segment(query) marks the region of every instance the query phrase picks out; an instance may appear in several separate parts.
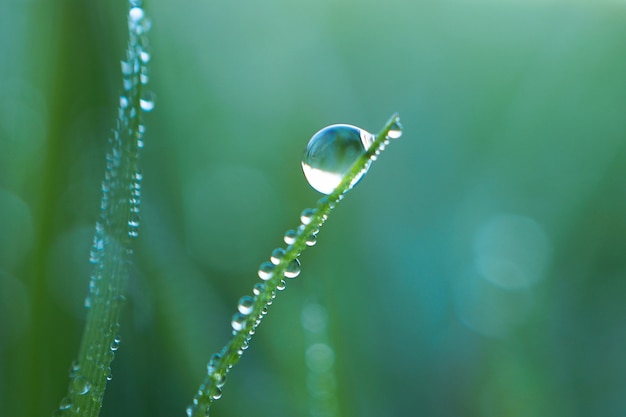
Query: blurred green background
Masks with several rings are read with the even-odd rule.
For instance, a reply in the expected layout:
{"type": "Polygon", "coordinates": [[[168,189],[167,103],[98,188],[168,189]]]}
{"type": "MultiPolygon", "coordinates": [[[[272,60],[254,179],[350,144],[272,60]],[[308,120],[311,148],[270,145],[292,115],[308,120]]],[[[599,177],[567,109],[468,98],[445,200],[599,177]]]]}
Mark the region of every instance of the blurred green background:
{"type": "MultiPolygon", "coordinates": [[[[208,360],[230,337],[229,323],[239,297],[251,293],[258,265],[282,242],[283,231],[297,226],[299,213],[320,197],[304,180],[299,161],[309,136],[327,124],[350,123],[376,133],[393,112],[400,112],[405,129],[326,223],[316,246],[301,256],[303,271],[278,298],[212,411],[214,416],[552,416],[624,416],[626,412],[626,29],[626,3],[617,0],[349,1],[149,1],[147,11],[153,20],[151,86],[157,95],[157,109],[148,116],[144,168],[143,220],[122,325],[122,345],[115,361],[101,416],[181,416],[200,382],[208,360]]],[[[98,207],[107,137],[114,123],[121,82],[119,67],[126,41],[125,2],[74,0],[3,0],[0,4],[0,392],[1,416],[49,416],[67,390],[69,364],[76,356],[85,316],[84,302],[90,270],[88,255],[98,207]]]]}

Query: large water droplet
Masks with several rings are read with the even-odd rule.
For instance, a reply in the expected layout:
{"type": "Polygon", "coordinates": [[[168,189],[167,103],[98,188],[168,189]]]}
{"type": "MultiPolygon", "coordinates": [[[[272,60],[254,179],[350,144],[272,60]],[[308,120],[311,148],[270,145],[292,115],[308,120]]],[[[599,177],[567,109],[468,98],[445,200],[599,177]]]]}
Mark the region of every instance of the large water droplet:
{"type": "MultiPolygon", "coordinates": [[[[333,192],[360,157],[370,148],[375,139],[373,135],[360,128],[349,125],[332,125],[321,130],[312,137],[307,146],[302,161],[302,166],[306,179],[313,188],[322,193],[329,194],[333,192]]],[[[370,162],[367,162],[366,169],[356,176],[351,188],[358,182],[369,168],[370,162]]]]}

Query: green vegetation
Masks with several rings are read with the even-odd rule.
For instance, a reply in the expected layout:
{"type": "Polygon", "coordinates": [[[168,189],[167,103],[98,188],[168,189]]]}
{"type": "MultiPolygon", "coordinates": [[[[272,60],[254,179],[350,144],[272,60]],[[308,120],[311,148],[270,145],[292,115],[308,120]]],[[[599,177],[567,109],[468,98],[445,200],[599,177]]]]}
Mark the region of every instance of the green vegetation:
{"type": "MultiPolygon", "coordinates": [[[[230,372],[222,398],[212,406],[211,416],[386,416],[390,415],[485,416],[619,416],[625,410],[623,340],[625,257],[626,77],[624,6],[612,0],[381,2],[322,1],[306,5],[282,0],[266,2],[166,2],[151,0],[147,9],[155,24],[150,33],[150,86],[158,95],[158,107],[145,118],[147,129],[143,154],[142,219],[121,314],[120,341],[100,416],[182,416],[207,372],[207,361],[232,336],[232,316],[242,295],[252,292],[256,270],[283,241],[282,232],[296,226],[302,209],[320,198],[302,176],[300,161],[306,140],[324,124],[347,122],[374,131],[391,108],[402,114],[406,139],[398,140],[324,225],[323,243],[301,255],[302,271],[274,304],[239,365],[230,372]]],[[[62,0],[55,2],[32,1],[0,4],[0,322],[0,416],[49,416],[68,393],[68,371],[78,352],[88,312],[84,306],[92,265],[87,261],[99,210],[102,175],[123,81],[118,64],[127,43],[125,4],[62,0]]]]}

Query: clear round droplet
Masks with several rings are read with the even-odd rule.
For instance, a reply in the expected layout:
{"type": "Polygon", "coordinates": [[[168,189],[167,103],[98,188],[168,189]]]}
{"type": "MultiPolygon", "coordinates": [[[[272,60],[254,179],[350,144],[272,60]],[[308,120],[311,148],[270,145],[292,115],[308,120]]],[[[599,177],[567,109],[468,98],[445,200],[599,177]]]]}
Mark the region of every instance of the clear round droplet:
{"type": "Polygon", "coordinates": [[[297,232],[294,230],[289,230],[285,233],[284,238],[284,242],[289,245],[295,243],[297,236],[297,232]]]}
{"type": "Polygon", "coordinates": [[[72,403],[70,398],[68,397],[64,397],[61,401],[59,407],[60,410],[68,410],[72,407],[72,403]]]}
{"type": "Polygon", "coordinates": [[[297,258],[292,261],[289,264],[286,268],[284,274],[285,277],[289,278],[293,278],[297,277],[300,273],[301,272],[301,268],[299,260],[297,258]]]}
{"type": "MultiPolygon", "coordinates": [[[[360,157],[370,148],[375,139],[373,135],[355,126],[339,124],[329,126],[319,131],[310,139],[302,159],[302,166],[305,177],[312,187],[323,194],[329,194],[333,192],[360,157]]],[[[364,171],[357,175],[350,187],[351,188],[360,180],[370,166],[369,161],[364,171]]]]}
{"type": "Polygon", "coordinates": [[[258,276],[263,280],[269,280],[273,275],[274,267],[276,266],[270,262],[265,262],[260,265],[258,272],[258,276]]]}
{"type": "Polygon", "coordinates": [[[245,325],[246,317],[247,316],[238,312],[234,314],[232,318],[231,325],[234,331],[239,331],[243,329],[245,325]]]}
{"type": "Polygon", "coordinates": [[[306,240],[306,245],[309,246],[314,246],[317,242],[317,237],[315,234],[311,234],[306,240]]]}
{"type": "Polygon", "coordinates": [[[271,255],[270,260],[274,265],[279,265],[280,261],[284,256],[286,252],[285,249],[281,248],[277,248],[273,250],[271,255]]]}
{"type": "Polygon", "coordinates": [[[253,288],[253,294],[256,296],[260,295],[262,293],[265,288],[265,284],[261,283],[256,283],[253,288]]]}
{"type": "Polygon", "coordinates": [[[222,396],[222,391],[220,387],[216,388],[216,392],[212,395],[212,399],[215,400],[217,400],[221,398],[222,396]]]}
{"type": "Polygon", "coordinates": [[[311,221],[313,217],[315,214],[316,210],[311,208],[307,208],[302,211],[300,218],[302,224],[304,225],[308,225],[311,221]]]}
{"type": "Polygon", "coordinates": [[[284,280],[280,280],[276,287],[277,290],[279,291],[283,291],[286,287],[286,282],[284,280]]]}
{"type": "Polygon", "coordinates": [[[80,375],[79,375],[74,378],[72,385],[72,388],[73,392],[79,395],[84,395],[88,393],[91,388],[91,383],[84,376],[80,375]]]}
{"type": "Polygon", "coordinates": [[[244,315],[248,315],[252,312],[254,304],[254,300],[252,297],[248,296],[244,296],[240,298],[238,305],[238,309],[240,313],[244,315]]]}

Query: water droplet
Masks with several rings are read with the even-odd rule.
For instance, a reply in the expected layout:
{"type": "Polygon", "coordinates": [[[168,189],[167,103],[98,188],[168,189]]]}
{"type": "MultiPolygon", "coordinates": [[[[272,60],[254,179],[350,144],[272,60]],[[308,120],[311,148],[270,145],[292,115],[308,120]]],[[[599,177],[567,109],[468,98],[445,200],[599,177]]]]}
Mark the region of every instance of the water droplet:
{"type": "Polygon", "coordinates": [[[139,51],[139,58],[142,63],[145,64],[149,63],[151,57],[149,52],[144,48],[139,51]]]}
{"type": "Polygon", "coordinates": [[[117,351],[121,342],[121,339],[119,335],[117,336],[116,336],[110,344],[110,350],[113,351],[117,351]]]}
{"type": "MultiPolygon", "coordinates": [[[[215,385],[219,388],[223,387],[224,386],[226,382],[226,378],[225,374],[221,373],[214,373],[211,375],[215,383],[215,385]]],[[[231,366],[233,365],[229,365],[229,369],[231,366]]]]}
{"type": "MultiPolygon", "coordinates": [[[[329,194],[333,192],[360,157],[369,149],[375,139],[373,135],[360,128],[349,125],[333,125],[320,130],[312,137],[307,146],[302,161],[302,166],[306,179],[313,188],[322,193],[329,194]]],[[[360,180],[371,163],[367,163],[365,171],[356,176],[351,188],[360,180]]]]}
{"type": "Polygon", "coordinates": [[[292,260],[286,268],[284,274],[285,277],[289,278],[293,278],[297,277],[300,273],[301,272],[301,268],[299,260],[297,258],[293,260],[292,260]]]}
{"type": "Polygon", "coordinates": [[[85,299],[84,304],[85,308],[89,309],[90,308],[92,303],[91,301],[91,297],[89,296],[88,295],[85,299]]]}
{"type": "Polygon", "coordinates": [[[193,409],[191,405],[186,408],[186,413],[187,417],[192,417],[193,409]]]}
{"type": "Polygon", "coordinates": [[[145,112],[149,112],[153,110],[155,106],[155,94],[150,91],[148,91],[144,93],[140,99],[140,105],[141,109],[145,112]]]}
{"type": "Polygon", "coordinates": [[[283,291],[286,287],[286,282],[284,280],[280,280],[276,287],[277,290],[279,291],[283,291]]]}
{"type": "Polygon", "coordinates": [[[398,117],[396,119],[391,126],[388,132],[387,137],[392,139],[396,139],[402,136],[402,126],[398,117]]]}
{"type": "Polygon", "coordinates": [[[73,392],[79,395],[84,395],[88,393],[91,388],[91,384],[87,379],[87,378],[81,375],[77,375],[73,380],[72,387],[73,392]]]}
{"type": "Polygon", "coordinates": [[[221,388],[217,387],[215,393],[213,393],[212,398],[213,400],[217,400],[221,398],[222,394],[222,392],[221,388]]]}
{"type": "Polygon", "coordinates": [[[265,284],[261,283],[256,283],[253,288],[253,294],[257,296],[261,294],[265,288],[265,284]]]}
{"type": "Polygon", "coordinates": [[[132,21],[137,22],[144,18],[145,14],[143,9],[139,7],[132,7],[129,12],[129,16],[132,21]]]}
{"type": "Polygon", "coordinates": [[[295,243],[297,237],[297,233],[296,231],[292,229],[287,231],[284,236],[284,242],[289,245],[295,243]]]}
{"type": "MultiPolygon", "coordinates": [[[[221,355],[217,353],[216,353],[211,356],[211,357],[207,365],[207,372],[209,375],[213,374],[216,370],[218,364],[221,359],[221,355]]],[[[200,390],[199,394],[201,395],[202,393],[200,390]]]]}
{"type": "Polygon", "coordinates": [[[146,85],[149,81],[149,72],[148,67],[142,66],[140,70],[139,78],[140,82],[142,85],[146,85]]]}
{"type": "Polygon", "coordinates": [[[258,276],[263,280],[269,280],[273,275],[274,266],[275,265],[270,262],[265,262],[260,265],[258,272],[258,276]]]}
{"type": "Polygon", "coordinates": [[[80,369],[80,365],[77,360],[74,360],[71,365],[69,373],[69,377],[72,378],[74,378],[80,369]]]}
{"type": "Polygon", "coordinates": [[[70,398],[68,397],[64,397],[61,401],[59,407],[60,410],[68,410],[72,407],[72,403],[70,398]]]}
{"type": "Polygon", "coordinates": [[[243,314],[238,312],[234,314],[232,318],[231,325],[234,331],[240,331],[244,328],[246,320],[246,315],[243,314]]]}
{"type": "Polygon", "coordinates": [[[311,221],[316,211],[315,209],[308,208],[304,210],[303,210],[301,214],[300,219],[303,225],[308,225],[311,221]]]}
{"type": "Polygon", "coordinates": [[[244,296],[240,298],[238,305],[238,309],[240,313],[244,315],[248,315],[252,312],[254,304],[254,300],[252,297],[248,296],[244,296]]]}
{"type": "Polygon", "coordinates": [[[120,96],[120,108],[123,109],[127,108],[129,104],[128,98],[125,96],[120,96]]]}
{"type": "Polygon", "coordinates": [[[280,261],[284,256],[286,252],[285,249],[281,248],[277,248],[275,249],[274,249],[271,255],[270,260],[274,265],[279,265],[280,261]]]}
{"type": "Polygon", "coordinates": [[[306,245],[309,246],[314,246],[317,242],[317,238],[316,234],[312,234],[307,238],[306,243],[306,245]]]}

